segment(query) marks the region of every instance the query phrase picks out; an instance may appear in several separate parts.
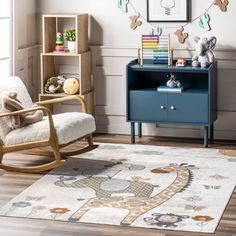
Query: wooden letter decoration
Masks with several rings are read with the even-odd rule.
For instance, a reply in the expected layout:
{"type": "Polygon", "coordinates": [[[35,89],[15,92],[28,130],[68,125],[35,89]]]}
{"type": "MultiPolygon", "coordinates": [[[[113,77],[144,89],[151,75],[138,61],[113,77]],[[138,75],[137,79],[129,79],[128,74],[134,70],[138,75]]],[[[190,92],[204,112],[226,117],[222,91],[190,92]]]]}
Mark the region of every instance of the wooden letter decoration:
{"type": "Polygon", "coordinates": [[[220,9],[222,12],[226,12],[227,11],[227,7],[229,3],[229,1],[227,0],[223,0],[223,3],[222,0],[214,0],[214,5],[218,5],[220,9]]]}
{"type": "Polygon", "coordinates": [[[139,16],[134,15],[134,16],[129,17],[131,21],[131,29],[135,30],[137,27],[142,25],[142,21],[138,21],[138,18],[141,16],[137,15],[139,16]]]}
{"type": "Polygon", "coordinates": [[[184,32],[184,28],[182,27],[178,29],[177,30],[174,34],[177,35],[179,43],[184,44],[186,39],[187,37],[188,39],[188,33],[182,33],[184,32]]]}

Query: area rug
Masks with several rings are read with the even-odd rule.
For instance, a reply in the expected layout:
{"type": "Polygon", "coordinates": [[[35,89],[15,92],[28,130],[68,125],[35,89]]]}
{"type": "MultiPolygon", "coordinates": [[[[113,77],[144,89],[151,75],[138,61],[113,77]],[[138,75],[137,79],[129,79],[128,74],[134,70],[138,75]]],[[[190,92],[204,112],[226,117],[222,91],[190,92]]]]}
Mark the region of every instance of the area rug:
{"type": "Polygon", "coordinates": [[[6,216],[44,219],[103,224],[186,231],[214,233],[232,193],[235,187],[236,177],[236,158],[229,157],[219,150],[214,149],[165,147],[141,145],[100,144],[99,148],[79,156],[71,158],[66,165],[59,167],[43,177],[0,209],[0,216],[6,216]]]}

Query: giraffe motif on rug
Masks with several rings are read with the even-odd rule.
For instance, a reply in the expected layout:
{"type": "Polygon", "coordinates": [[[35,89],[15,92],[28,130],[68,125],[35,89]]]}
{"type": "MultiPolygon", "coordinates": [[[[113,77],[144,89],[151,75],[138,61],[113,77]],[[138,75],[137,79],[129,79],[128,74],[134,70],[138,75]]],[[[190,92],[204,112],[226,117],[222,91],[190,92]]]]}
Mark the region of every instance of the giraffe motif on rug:
{"type": "Polygon", "coordinates": [[[71,216],[69,220],[74,221],[79,221],[83,215],[91,209],[96,208],[104,207],[113,208],[118,208],[127,209],[129,212],[126,217],[122,220],[121,225],[129,225],[133,222],[140,216],[154,208],[162,204],[170,199],[177,193],[184,191],[188,186],[191,182],[193,178],[191,172],[188,167],[190,167],[185,163],[180,165],[176,164],[170,164],[169,166],[162,168],[158,168],[151,170],[152,173],[159,174],[168,174],[172,172],[176,172],[176,177],[174,181],[165,189],[156,195],[150,197],[151,192],[149,196],[142,197],[132,196],[115,196],[98,198],[98,197],[90,199],[76,212],[71,216]]]}

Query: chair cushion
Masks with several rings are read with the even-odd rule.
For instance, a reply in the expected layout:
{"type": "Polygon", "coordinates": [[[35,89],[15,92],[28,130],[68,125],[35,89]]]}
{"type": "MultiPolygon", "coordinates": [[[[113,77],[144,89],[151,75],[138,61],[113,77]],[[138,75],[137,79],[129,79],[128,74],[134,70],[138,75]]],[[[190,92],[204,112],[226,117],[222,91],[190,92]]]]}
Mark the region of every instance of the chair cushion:
{"type": "MultiPolygon", "coordinates": [[[[74,141],[90,133],[95,131],[95,122],[94,117],[90,115],[85,113],[73,112],[64,113],[53,115],[53,119],[59,144],[66,144],[70,142],[74,141]]],[[[19,144],[36,141],[45,140],[49,139],[49,131],[48,118],[44,117],[42,121],[36,123],[17,129],[10,131],[7,135],[5,139],[5,145],[10,145],[19,144]]]]}

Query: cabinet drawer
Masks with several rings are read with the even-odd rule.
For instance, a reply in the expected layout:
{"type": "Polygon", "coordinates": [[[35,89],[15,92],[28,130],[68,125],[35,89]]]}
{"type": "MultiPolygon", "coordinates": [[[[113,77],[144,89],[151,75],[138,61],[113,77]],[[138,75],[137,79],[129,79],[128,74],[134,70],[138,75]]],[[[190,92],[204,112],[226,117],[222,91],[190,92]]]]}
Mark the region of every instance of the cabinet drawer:
{"type": "Polygon", "coordinates": [[[208,116],[209,118],[208,109],[208,94],[206,93],[192,93],[170,94],[169,92],[168,97],[168,121],[170,122],[191,123],[208,123],[208,116]]]}
{"type": "Polygon", "coordinates": [[[128,120],[139,121],[145,121],[149,122],[154,121],[154,122],[159,121],[165,121],[167,118],[167,110],[165,109],[167,106],[167,95],[163,93],[164,94],[160,94],[155,91],[151,91],[135,90],[129,92],[128,110],[129,112],[128,116],[128,120]],[[162,107],[163,109],[160,108],[162,107]]]}

